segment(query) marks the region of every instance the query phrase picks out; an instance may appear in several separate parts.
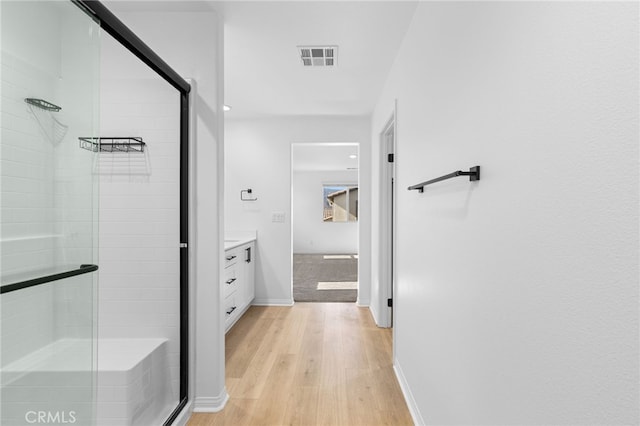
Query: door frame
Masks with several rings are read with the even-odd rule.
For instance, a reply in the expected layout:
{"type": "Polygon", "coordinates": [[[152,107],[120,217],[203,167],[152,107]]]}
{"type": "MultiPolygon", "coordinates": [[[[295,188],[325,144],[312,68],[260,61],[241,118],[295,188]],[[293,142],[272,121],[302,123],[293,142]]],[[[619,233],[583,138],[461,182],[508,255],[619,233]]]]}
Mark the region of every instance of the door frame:
{"type": "Polygon", "coordinates": [[[379,226],[380,244],[379,248],[380,252],[378,288],[380,308],[380,327],[393,327],[395,283],[395,254],[396,250],[395,239],[396,192],[394,188],[395,184],[397,131],[397,106],[395,101],[392,113],[379,135],[379,141],[380,159],[379,164],[380,176],[379,209],[380,221],[379,226]],[[392,300],[392,307],[387,306],[388,298],[392,300]],[[393,161],[389,161],[389,155],[393,155],[393,161]],[[391,141],[388,140],[391,135],[391,141]]]}
{"type": "MultiPolygon", "coordinates": [[[[293,258],[294,254],[294,223],[295,219],[294,210],[294,185],[295,175],[294,152],[296,147],[309,146],[323,146],[327,147],[344,146],[356,146],[358,151],[358,164],[357,177],[358,187],[361,186],[362,179],[360,171],[361,161],[361,146],[360,142],[291,142],[290,147],[290,157],[289,161],[290,175],[290,189],[289,200],[290,204],[289,209],[290,219],[290,241],[289,245],[290,255],[290,290],[292,304],[296,304],[293,294],[293,266],[294,262],[293,258]]],[[[360,243],[360,235],[362,228],[360,222],[360,218],[356,221],[357,231],[357,250],[358,254],[357,265],[358,275],[357,298],[355,304],[359,303],[361,291],[361,267],[362,263],[360,259],[361,246],[360,243]]]]}

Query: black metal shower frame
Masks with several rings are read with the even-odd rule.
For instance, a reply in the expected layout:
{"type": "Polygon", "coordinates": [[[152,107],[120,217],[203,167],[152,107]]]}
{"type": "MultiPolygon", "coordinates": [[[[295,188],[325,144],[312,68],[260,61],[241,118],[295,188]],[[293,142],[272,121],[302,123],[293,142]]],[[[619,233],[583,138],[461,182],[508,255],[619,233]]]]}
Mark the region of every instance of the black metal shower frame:
{"type": "Polygon", "coordinates": [[[180,304],[180,380],[179,403],[165,422],[165,426],[171,425],[186,405],[188,400],[188,379],[189,365],[188,361],[189,315],[188,290],[188,256],[189,228],[188,224],[189,206],[189,118],[190,111],[189,102],[189,95],[191,88],[188,82],[173,69],[98,0],[70,0],[98,22],[101,28],[109,34],[171,85],[179,91],[180,95],[180,304]]]}

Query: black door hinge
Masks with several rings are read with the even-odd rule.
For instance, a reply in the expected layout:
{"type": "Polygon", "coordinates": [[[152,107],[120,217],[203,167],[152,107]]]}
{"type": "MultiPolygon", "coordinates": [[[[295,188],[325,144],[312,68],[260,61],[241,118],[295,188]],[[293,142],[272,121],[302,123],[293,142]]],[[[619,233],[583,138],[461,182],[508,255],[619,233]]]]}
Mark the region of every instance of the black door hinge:
{"type": "Polygon", "coordinates": [[[394,155],[395,154],[392,153],[388,154],[388,161],[389,163],[393,163],[394,161],[394,155]]]}
{"type": "Polygon", "coordinates": [[[388,298],[387,301],[387,305],[388,307],[392,307],[393,305],[393,300],[392,298],[388,298]]]}

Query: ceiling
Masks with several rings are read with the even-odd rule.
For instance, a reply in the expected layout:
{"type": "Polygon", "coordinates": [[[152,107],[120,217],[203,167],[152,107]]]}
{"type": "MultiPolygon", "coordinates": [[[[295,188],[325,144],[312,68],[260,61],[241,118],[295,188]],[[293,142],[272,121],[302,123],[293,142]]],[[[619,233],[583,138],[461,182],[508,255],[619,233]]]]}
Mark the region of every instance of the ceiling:
{"type": "Polygon", "coordinates": [[[225,103],[233,107],[228,118],[272,115],[367,115],[372,112],[416,7],[417,2],[393,1],[227,1],[213,3],[212,7],[222,13],[225,27],[225,103]],[[337,67],[333,68],[303,67],[296,48],[299,45],[338,45],[337,67]]]}
{"type": "Polygon", "coordinates": [[[358,144],[354,143],[301,143],[297,144],[293,144],[292,157],[292,167],[294,171],[336,171],[357,170],[359,162],[357,157],[358,153],[358,144]],[[357,156],[353,159],[349,156],[357,156]]]}
{"type": "Polygon", "coordinates": [[[224,43],[225,103],[233,108],[226,117],[231,118],[282,115],[331,115],[335,116],[368,115],[372,112],[418,3],[414,1],[391,0],[387,1],[309,1],[299,0],[277,1],[264,0],[256,1],[233,0],[221,1],[203,0],[197,1],[103,0],[115,13],[136,11],[191,12],[216,10],[222,17],[224,24],[224,43]],[[297,49],[298,45],[338,46],[337,66],[332,68],[303,67],[297,49]]]}

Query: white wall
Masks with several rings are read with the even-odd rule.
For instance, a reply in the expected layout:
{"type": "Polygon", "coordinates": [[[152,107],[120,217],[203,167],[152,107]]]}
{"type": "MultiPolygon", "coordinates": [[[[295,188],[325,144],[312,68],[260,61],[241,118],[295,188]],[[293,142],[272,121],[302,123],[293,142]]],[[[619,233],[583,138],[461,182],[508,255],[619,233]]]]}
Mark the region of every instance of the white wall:
{"type": "MultiPolygon", "coordinates": [[[[293,304],[291,284],[292,254],[291,199],[291,143],[344,142],[358,142],[360,161],[360,228],[359,243],[360,251],[359,276],[362,282],[368,283],[371,260],[369,252],[370,200],[371,189],[369,164],[370,160],[370,120],[366,117],[273,117],[258,119],[233,119],[231,112],[227,117],[225,132],[225,214],[227,231],[257,229],[256,298],[253,304],[293,304]],[[252,188],[258,201],[249,203],[240,201],[240,189],[252,188]],[[285,212],[285,223],[272,223],[272,212],[285,212]]],[[[359,290],[358,303],[368,306],[370,287],[364,286],[359,290]]]]}
{"type": "MultiPolygon", "coordinates": [[[[432,424],[637,424],[639,420],[638,321],[638,116],[638,3],[473,2],[424,2],[419,5],[374,114],[372,128],[374,145],[398,98],[397,181],[397,286],[395,296],[395,362],[417,422],[432,424]],[[405,190],[409,185],[456,170],[481,165],[482,179],[474,184],[462,177],[425,188],[424,194],[405,190]]],[[[374,148],[373,164],[377,164],[378,148],[374,148]]]]}
{"type": "MultiPolygon", "coordinates": [[[[221,205],[223,182],[223,135],[224,123],[222,115],[223,83],[222,55],[223,49],[223,30],[217,13],[202,10],[190,12],[171,11],[161,12],[117,10],[117,2],[112,5],[119,18],[181,75],[195,80],[195,89],[192,93],[195,117],[191,136],[192,178],[191,193],[192,215],[190,219],[190,296],[191,300],[190,375],[190,399],[194,402],[193,409],[200,411],[215,411],[223,407],[227,397],[224,380],[224,332],[221,310],[221,274],[220,261],[223,250],[223,242],[221,205]]],[[[180,10],[180,2],[167,5],[167,9],[180,10]]]]}
{"type": "Polygon", "coordinates": [[[358,222],[326,222],[322,221],[323,203],[323,184],[358,184],[358,171],[293,171],[292,194],[293,253],[330,253],[341,254],[358,253],[358,222]]]}

